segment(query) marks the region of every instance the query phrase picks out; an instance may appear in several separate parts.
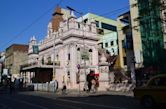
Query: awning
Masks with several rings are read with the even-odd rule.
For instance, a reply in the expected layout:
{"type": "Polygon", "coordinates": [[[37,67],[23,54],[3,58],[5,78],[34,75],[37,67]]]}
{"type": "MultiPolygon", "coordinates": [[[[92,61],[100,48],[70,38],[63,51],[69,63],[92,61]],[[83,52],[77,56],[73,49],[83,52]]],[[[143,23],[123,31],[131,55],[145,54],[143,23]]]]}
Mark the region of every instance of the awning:
{"type": "MultiPolygon", "coordinates": [[[[23,67],[22,66],[21,71],[33,71],[39,69],[53,69],[53,66],[54,65],[32,65],[34,66],[23,67]]],[[[61,66],[55,66],[54,68],[57,69],[61,68],[59,67],[61,66]]]]}

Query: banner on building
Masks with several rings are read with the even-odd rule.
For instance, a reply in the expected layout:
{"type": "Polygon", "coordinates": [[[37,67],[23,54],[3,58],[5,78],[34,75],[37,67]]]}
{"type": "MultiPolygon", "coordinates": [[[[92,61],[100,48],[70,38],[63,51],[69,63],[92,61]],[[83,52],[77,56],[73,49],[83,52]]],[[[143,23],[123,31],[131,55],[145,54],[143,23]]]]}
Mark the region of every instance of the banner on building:
{"type": "Polygon", "coordinates": [[[109,67],[107,66],[100,66],[99,68],[99,72],[104,73],[108,73],[109,71],[109,67]]]}
{"type": "Polygon", "coordinates": [[[39,53],[39,49],[38,45],[34,45],[32,46],[33,48],[33,54],[38,54],[39,53]]]}

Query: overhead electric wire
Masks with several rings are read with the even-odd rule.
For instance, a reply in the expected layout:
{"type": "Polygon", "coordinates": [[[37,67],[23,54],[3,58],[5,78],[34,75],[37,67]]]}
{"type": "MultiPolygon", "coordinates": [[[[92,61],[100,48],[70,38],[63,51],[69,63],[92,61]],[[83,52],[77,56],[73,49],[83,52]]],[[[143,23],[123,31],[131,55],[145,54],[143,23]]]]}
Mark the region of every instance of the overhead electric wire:
{"type": "MultiPolygon", "coordinates": [[[[55,5],[53,6],[46,11],[40,16],[36,19],[30,24],[26,27],[18,34],[14,36],[11,40],[1,46],[2,47],[6,46],[8,44],[21,36],[21,34],[28,30],[29,28],[33,26],[33,24],[37,23],[41,18],[51,10],[53,10],[51,9],[55,7],[55,5]]],[[[107,15],[110,13],[116,12],[126,8],[129,6],[125,6],[125,7],[111,11],[105,13],[100,15],[100,16],[107,15]]],[[[60,5],[63,1],[64,0],[60,0],[58,4],[56,5],[60,5]]],[[[96,18],[99,16],[91,18],[92,19],[96,18]]]]}
{"type": "MultiPolygon", "coordinates": [[[[46,14],[54,8],[55,8],[55,7],[57,4],[54,4],[54,5],[43,13],[38,17],[31,23],[27,26],[20,32],[12,38],[12,39],[5,43],[1,45],[2,48],[6,46],[8,44],[20,37],[21,37],[21,33],[22,34],[30,28],[35,24],[38,22],[39,22],[39,20],[43,18],[46,14]]],[[[58,4],[58,5],[60,5],[61,4],[63,0],[60,0],[58,4]]]]}
{"type": "Polygon", "coordinates": [[[104,18],[100,18],[102,19],[105,18],[103,16],[107,15],[111,15],[109,14],[114,15],[111,13],[114,13],[120,11],[124,11],[124,9],[128,9],[128,6],[131,6],[129,5],[127,6],[126,6],[122,8],[121,8],[111,11],[106,12],[95,17],[90,18],[89,20],[91,20],[99,17],[103,17],[104,18]]]}
{"type": "MultiPolygon", "coordinates": [[[[123,10],[127,8],[127,6],[123,8],[122,8],[112,11],[107,12],[98,16],[100,17],[101,15],[101,17],[105,15],[108,15],[119,12],[120,11],[125,11],[123,10]]],[[[109,34],[114,32],[112,31],[109,32],[104,34],[104,35],[109,34]]],[[[75,42],[82,41],[82,38],[76,41],[72,41],[75,42]]],[[[97,16],[97,17],[90,18],[90,19],[94,19],[99,17],[97,16]]],[[[48,52],[44,52],[47,53],[51,53],[51,51],[46,51],[48,52]]],[[[115,32],[121,31],[123,30],[118,30],[115,32]]],[[[93,36],[95,36],[99,35],[97,34],[95,35],[93,36]]],[[[133,28],[135,27],[131,27],[131,29],[133,28]]],[[[81,30],[85,32],[87,31],[81,30]]],[[[62,0],[59,1],[62,2],[62,0]]],[[[103,19],[105,18],[100,18],[103,19]]],[[[49,42],[51,42],[50,40],[49,42]]],[[[59,4],[60,4],[60,3],[59,2],[59,4]]],[[[47,43],[48,43],[48,42],[47,41],[47,43]]],[[[135,44],[136,44],[136,43],[135,42],[135,44]]],[[[27,60],[28,60],[28,59],[27,58],[27,60]]]]}
{"type": "MultiPolygon", "coordinates": [[[[51,54],[53,52],[51,50],[47,50],[49,51],[45,52],[45,54],[51,54]]],[[[82,38],[81,38],[77,40],[72,42],[73,43],[77,42],[82,41],[82,38]]],[[[109,31],[111,32],[104,33],[104,35],[112,33],[114,33],[114,31],[109,31]]],[[[52,40],[48,41],[45,43],[48,43],[52,41],[52,40]]],[[[95,36],[99,36],[99,34],[95,34],[97,35],[92,35],[95,36]]],[[[22,62],[27,61],[30,59],[27,59],[22,62]]],[[[86,32],[88,31],[82,30],[80,30],[86,32]]],[[[122,30],[117,30],[120,31],[124,31],[122,30]]],[[[97,44],[93,44],[91,45],[95,45],[97,44]]],[[[116,32],[117,32],[117,31],[116,30],[116,32]]],[[[102,36],[102,35],[101,34],[101,36],[102,36]]],[[[136,43],[135,42],[135,44],[136,44],[136,43]]]]}
{"type": "MultiPolygon", "coordinates": [[[[89,20],[97,18],[100,18],[99,21],[100,20],[104,19],[104,17],[100,16],[102,15],[107,15],[105,14],[110,15],[114,15],[111,13],[115,12],[114,13],[118,11],[122,11],[120,10],[125,11],[121,9],[124,9],[128,6],[125,6],[125,7],[111,11],[105,13],[98,16],[90,18],[91,19],[87,19],[89,20]],[[103,17],[101,18],[99,17],[103,17]]],[[[85,32],[86,32],[86,31],[85,30],[85,32]]],[[[81,39],[80,38],[80,40],[81,40],[81,39]]]]}

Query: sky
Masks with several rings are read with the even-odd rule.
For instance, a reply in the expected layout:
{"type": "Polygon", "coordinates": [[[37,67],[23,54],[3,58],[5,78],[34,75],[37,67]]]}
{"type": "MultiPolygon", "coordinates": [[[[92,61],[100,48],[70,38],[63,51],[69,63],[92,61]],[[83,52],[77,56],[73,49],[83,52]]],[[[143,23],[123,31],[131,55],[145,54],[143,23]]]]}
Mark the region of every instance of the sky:
{"type": "Polygon", "coordinates": [[[38,41],[45,38],[47,31],[48,22],[51,20],[53,11],[54,11],[58,3],[62,8],[66,8],[66,6],[69,6],[82,13],[85,14],[89,12],[109,18],[114,19],[114,20],[121,14],[128,11],[129,9],[129,0],[0,0],[0,52],[4,51],[8,47],[12,44],[28,44],[30,37],[35,36],[38,41]]]}

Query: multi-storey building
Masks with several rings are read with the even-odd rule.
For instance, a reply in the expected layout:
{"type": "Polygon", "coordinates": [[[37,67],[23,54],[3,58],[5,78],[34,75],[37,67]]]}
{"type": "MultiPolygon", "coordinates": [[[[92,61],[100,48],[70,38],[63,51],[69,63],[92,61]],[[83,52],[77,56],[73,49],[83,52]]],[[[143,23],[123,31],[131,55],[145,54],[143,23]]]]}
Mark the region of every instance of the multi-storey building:
{"type": "Polygon", "coordinates": [[[134,57],[133,42],[133,37],[131,25],[131,20],[130,11],[125,13],[124,13],[118,17],[117,21],[121,28],[118,28],[118,39],[119,51],[120,67],[124,69],[126,72],[127,70],[130,75],[131,73],[131,77],[133,81],[134,83],[135,81],[135,61],[134,57]],[[125,24],[125,26],[121,26],[121,24],[125,24]]]}
{"type": "Polygon", "coordinates": [[[128,38],[129,35],[131,35],[131,29],[130,16],[130,12],[127,12],[123,14],[118,16],[117,20],[119,25],[121,26],[118,26],[122,28],[118,28],[118,40],[119,50],[120,64],[121,68],[125,69],[126,70],[127,70],[128,62],[127,60],[132,58],[131,57],[129,57],[133,55],[128,55],[128,53],[127,53],[130,48],[132,51],[132,42],[131,45],[126,42],[128,41],[132,41],[132,37],[130,37],[128,38]],[[122,24],[127,24],[124,26],[120,25],[122,24]]]}
{"type": "Polygon", "coordinates": [[[5,52],[5,68],[9,70],[9,72],[12,76],[12,78],[17,78],[19,77],[20,69],[20,65],[22,65],[26,63],[27,63],[28,59],[28,45],[17,44],[13,44],[7,48],[5,52]]]}
{"type": "Polygon", "coordinates": [[[103,48],[109,51],[111,55],[118,55],[118,45],[117,40],[118,42],[117,27],[117,21],[111,19],[96,15],[91,13],[87,13],[87,14],[79,18],[78,21],[83,21],[85,24],[85,22],[89,22],[90,20],[94,20],[96,23],[97,31],[99,39],[98,44],[103,48]]]}

